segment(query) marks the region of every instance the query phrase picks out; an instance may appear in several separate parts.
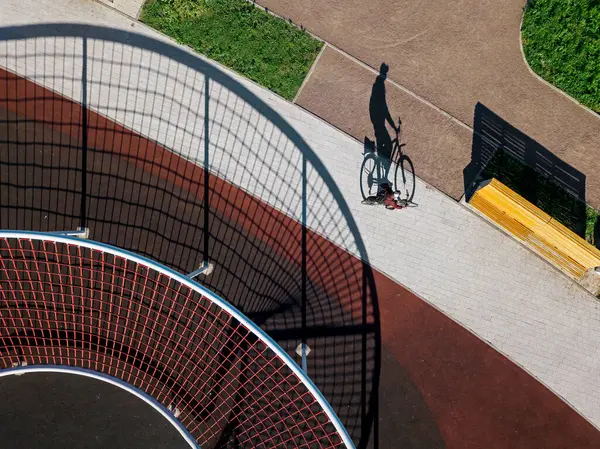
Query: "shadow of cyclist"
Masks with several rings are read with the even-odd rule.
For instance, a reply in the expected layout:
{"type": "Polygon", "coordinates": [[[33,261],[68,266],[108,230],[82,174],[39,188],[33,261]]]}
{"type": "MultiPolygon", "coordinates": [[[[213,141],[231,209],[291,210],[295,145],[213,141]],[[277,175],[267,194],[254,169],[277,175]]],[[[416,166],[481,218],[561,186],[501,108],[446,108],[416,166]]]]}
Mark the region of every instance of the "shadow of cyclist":
{"type": "Polygon", "coordinates": [[[392,139],[386,127],[386,121],[396,131],[396,125],[391,116],[387,105],[386,96],[385,82],[389,68],[388,64],[382,63],[380,68],[380,72],[373,85],[369,105],[369,111],[370,117],[373,127],[376,140],[378,155],[385,159],[385,176],[387,177],[389,171],[392,148],[392,139]]]}

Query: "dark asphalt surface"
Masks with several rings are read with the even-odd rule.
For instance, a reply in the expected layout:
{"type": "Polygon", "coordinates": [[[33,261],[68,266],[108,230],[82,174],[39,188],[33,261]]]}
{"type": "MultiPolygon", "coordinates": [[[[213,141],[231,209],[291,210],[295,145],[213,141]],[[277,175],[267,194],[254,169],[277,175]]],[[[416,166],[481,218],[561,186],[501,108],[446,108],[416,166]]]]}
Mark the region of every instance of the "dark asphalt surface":
{"type": "Polygon", "coordinates": [[[0,378],[0,447],[10,448],[65,449],[185,449],[190,447],[177,430],[159,412],[137,397],[117,387],[102,381],[77,375],[58,373],[28,373],[20,376],[7,376],[0,378]]]}

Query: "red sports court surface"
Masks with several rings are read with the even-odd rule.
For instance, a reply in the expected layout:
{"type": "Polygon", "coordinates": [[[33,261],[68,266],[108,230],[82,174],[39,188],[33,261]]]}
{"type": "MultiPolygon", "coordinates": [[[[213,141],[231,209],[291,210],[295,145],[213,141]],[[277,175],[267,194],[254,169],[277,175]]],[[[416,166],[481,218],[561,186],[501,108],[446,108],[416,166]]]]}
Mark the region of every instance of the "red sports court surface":
{"type": "MultiPolygon", "coordinates": [[[[600,435],[596,429],[560,399],[520,368],[489,346],[392,280],[375,271],[374,277],[378,295],[381,322],[382,354],[379,413],[379,446],[383,448],[413,447],[440,448],[566,448],[600,448],[600,435]]],[[[227,182],[212,177],[212,187],[237,207],[220,208],[220,202],[210,202],[209,207],[222,223],[220,232],[244,234],[247,238],[227,251],[217,245],[212,252],[217,269],[215,275],[220,285],[214,287],[226,298],[234,301],[238,292],[233,285],[245,282],[266,290],[286,280],[269,278],[268,273],[252,271],[252,279],[244,279],[246,270],[242,265],[235,270],[236,277],[222,268],[229,264],[232,250],[241,261],[253,261],[254,250],[248,241],[259,241],[262,249],[281,265],[288,266],[290,274],[299,272],[301,254],[294,250],[282,251],[277,245],[284,230],[301,230],[300,224],[227,182]]],[[[13,136],[34,132],[56,134],[56,140],[37,147],[41,151],[52,151],[57,142],[78,142],[78,128],[54,127],[47,115],[57,114],[56,109],[48,108],[33,96],[30,104],[6,102],[7,107],[1,110],[2,126],[0,132],[13,136]]],[[[202,179],[202,169],[133,133],[128,132],[129,144],[119,148],[144,148],[143,159],[128,162],[140,179],[151,178],[159,180],[157,192],[136,191],[135,200],[143,203],[145,196],[170,190],[189,191],[190,185],[172,171],[155,170],[147,161],[167,159],[185,173],[194,173],[193,179],[202,179]]],[[[326,239],[308,231],[309,250],[341,256],[344,252],[326,239]]],[[[112,132],[120,126],[103,117],[96,117],[104,122],[89,139],[92,148],[116,141],[100,134],[112,132]]],[[[31,216],[14,207],[3,211],[13,227],[29,224],[31,216]]],[[[309,271],[308,276],[316,295],[332,296],[332,285],[320,284],[318,273],[309,271]]],[[[52,193],[39,189],[31,193],[52,203],[78,200],[63,196],[61,188],[52,193]]],[[[96,170],[111,173],[110,159],[97,160],[96,170]]],[[[347,258],[339,271],[341,277],[352,264],[362,266],[358,259],[347,258]]],[[[52,218],[58,228],[70,228],[67,215],[52,218]]],[[[164,246],[165,261],[182,248],[164,246]]],[[[143,244],[145,229],[138,229],[130,237],[143,244]]],[[[2,176],[9,176],[15,165],[2,164],[2,176]]],[[[14,140],[3,138],[0,153],[5,152],[14,140]]],[[[327,384],[343,380],[323,378],[324,392],[328,397],[327,384]]],[[[0,105],[9,92],[2,90],[6,84],[0,83],[0,105]]],[[[349,317],[353,316],[352,307],[345,305],[349,317]]],[[[115,153],[115,147],[103,148],[107,153],[115,153]]],[[[31,89],[42,89],[19,79],[31,89]]],[[[19,199],[4,198],[14,204],[19,204],[19,199]]],[[[120,189],[132,188],[124,181],[120,189]]],[[[185,213],[185,204],[176,212],[185,213]]],[[[43,98],[55,95],[45,91],[43,98]]],[[[231,241],[224,237],[216,242],[231,241]]],[[[113,157],[124,157],[122,151],[113,157]]]]}

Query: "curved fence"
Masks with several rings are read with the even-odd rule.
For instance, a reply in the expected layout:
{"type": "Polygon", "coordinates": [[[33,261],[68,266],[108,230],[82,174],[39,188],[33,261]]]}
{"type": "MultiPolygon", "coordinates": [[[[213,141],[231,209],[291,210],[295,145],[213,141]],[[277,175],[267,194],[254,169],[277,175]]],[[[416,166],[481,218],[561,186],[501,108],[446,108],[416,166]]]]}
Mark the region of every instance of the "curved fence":
{"type": "Polygon", "coordinates": [[[320,448],[354,447],[335,414],[313,384],[286,354],[259,329],[231,306],[182,276],[150,262],[106,246],[49,235],[0,232],[0,290],[2,295],[0,343],[0,367],[5,368],[31,364],[72,366],[88,369],[121,379],[147,393],[173,412],[201,447],[261,447],[320,448]]]}
{"type": "Polygon", "coordinates": [[[359,447],[366,447],[376,422],[380,353],[379,322],[375,287],[366,251],[350,210],[325,165],[343,162],[343,155],[333,155],[325,148],[312,149],[293,127],[303,126],[301,117],[284,120],[270,105],[288,106],[281,100],[246,81],[239,81],[219,67],[167,42],[121,30],[81,25],[55,24],[0,28],[0,229],[52,232],[87,228],[90,239],[138,253],[186,275],[210,263],[214,271],[196,280],[231,303],[269,334],[304,370],[328,400],[359,447]]]}

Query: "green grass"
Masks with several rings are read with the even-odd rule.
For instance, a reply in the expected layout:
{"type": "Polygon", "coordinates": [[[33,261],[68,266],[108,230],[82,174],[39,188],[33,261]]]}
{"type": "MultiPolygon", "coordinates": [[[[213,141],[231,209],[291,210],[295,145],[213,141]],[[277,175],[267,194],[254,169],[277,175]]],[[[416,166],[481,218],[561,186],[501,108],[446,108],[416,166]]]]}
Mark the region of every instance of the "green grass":
{"type": "Polygon", "coordinates": [[[600,246],[600,240],[598,234],[599,230],[600,222],[598,221],[599,215],[598,211],[586,205],[586,222],[585,237],[587,241],[593,244],[598,247],[600,246]]]}
{"type": "Polygon", "coordinates": [[[600,0],[531,0],[524,15],[522,34],[523,47],[526,58],[533,70],[543,78],[596,112],[600,112],[600,0]]]}
{"type": "Polygon", "coordinates": [[[288,99],[293,99],[308,72],[311,65],[320,50],[322,43],[296,27],[257,8],[244,0],[149,0],[143,7],[140,19],[145,23],[214,60],[215,60],[288,99]]]}

